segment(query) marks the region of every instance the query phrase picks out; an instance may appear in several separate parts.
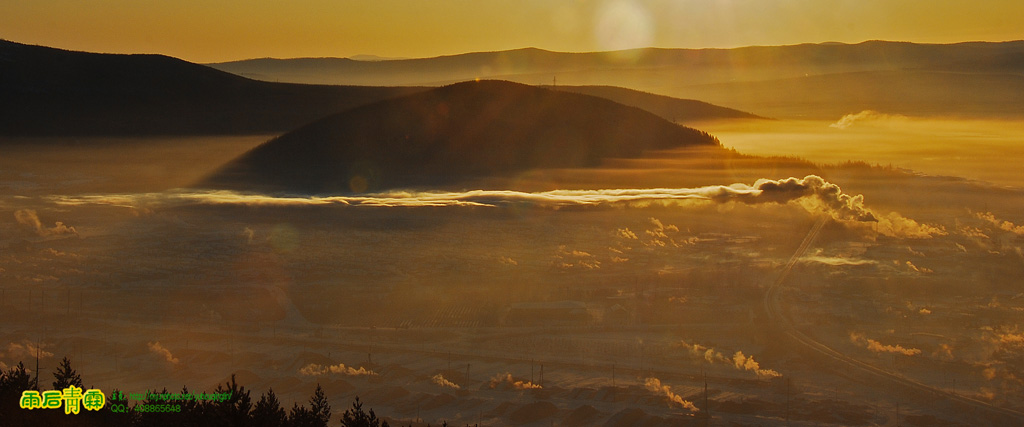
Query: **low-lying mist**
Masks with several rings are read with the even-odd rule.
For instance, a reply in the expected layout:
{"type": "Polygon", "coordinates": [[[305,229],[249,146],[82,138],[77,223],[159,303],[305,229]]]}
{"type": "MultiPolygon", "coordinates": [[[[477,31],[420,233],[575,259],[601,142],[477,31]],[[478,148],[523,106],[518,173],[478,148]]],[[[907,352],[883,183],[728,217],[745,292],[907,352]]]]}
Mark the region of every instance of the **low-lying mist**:
{"type": "MultiPolygon", "coordinates": [[[[124,182],[133,172],[101,169],[115,160],[77,165],[72,158],[101,158],[115,148],[19,149],[22,162],[4,159],[6,184],[0,195],[0,316],[8,327],[0,332],[0,369],[34,357],[37,346],[44,369],[68,354],[88,385],[139,393],[152,388],[210,390],[232,374],[253,391],[273,388],[285,406],[305,401],[316,384],[322,384],[333,407],[346,408],[356,395],[379,414],[408,423],[416,419],[488,425],[633,422],[676,424],[711,414],[712,420],[747,422],[754,413],[771,423],[786,418],[812,424],[891,424],[896,402],[904,413],[963,422],[963,414],[930,393],[882,385],[786,337],[765,296],[782,279],[777,299],[785,319],[826,346],[876,368],[997,407],[1019,409],[1024,401],[1019,278],[1024,272],[1024,198],[1019,190],[859,164],[820,167],[792,157],[765,159],[682,150],[653,153],[646,158],[609,160],[601,168],[542,170],[465,184],[466,188],[424,189],[335,196],[274,195],[162,187],[159,179],[124,182]],[[45,155],[63,156],[52,174],[44,173],[45,155]]],[[[176,155],[172,140],[149,148],[137,144],[115,152],[136,153],[134,168],[173,171],[175,183],[210,172],[217,162],[176,155]]],[[[214,141],[223,158],[259,142],[254,139],[214,141]]]]}
{"type": "Polygon", "coordinates": [[[819,164],[835,164],[853,161],[863,161],[871,164],[890,165],[932,175],[961,177],[1020,187],[1024,186],[1024,177],[1018,165],[1024,160],[1024,122],[1009,120],[919,118],[870,111],[852,112],[831,122],[788,120],[728,121],[693,124],[719,137],[723,145],[747,154],[764,156],[785,155],[800,157],[819,164]]]}

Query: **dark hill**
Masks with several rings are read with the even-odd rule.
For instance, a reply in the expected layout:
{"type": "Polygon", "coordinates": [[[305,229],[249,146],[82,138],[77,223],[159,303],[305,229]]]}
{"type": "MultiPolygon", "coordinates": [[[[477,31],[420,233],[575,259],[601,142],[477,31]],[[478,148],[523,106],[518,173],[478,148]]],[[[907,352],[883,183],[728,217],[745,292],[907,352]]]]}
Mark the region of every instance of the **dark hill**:
{"type": "Polygon", "coordinates": [[[304,85],[256,81],[200,65],[161,55],[123,55],[76,52],[0,40],[0,135],[134,135],[157,134],[246,134],[284,132],[328,115],[357,106],[424,90],[420,88],[398,88],[304,85]]]}
{"type": "Polygon", "coordinates": [[[718,145],[717,139],[701,131],[676,125],[638,108],[630,107],[597,97],[561,92],[499,80],[461,83],[353,109],[323,119],[262,144],[224,167],[201,185],[208,187],[314,194],[359,192],[401,187],[418,187],[451,184],[474,177],[505,175],[533,168],[595,167],[604,158],[639,156],[643,151],[690,145],[718,145]]]}

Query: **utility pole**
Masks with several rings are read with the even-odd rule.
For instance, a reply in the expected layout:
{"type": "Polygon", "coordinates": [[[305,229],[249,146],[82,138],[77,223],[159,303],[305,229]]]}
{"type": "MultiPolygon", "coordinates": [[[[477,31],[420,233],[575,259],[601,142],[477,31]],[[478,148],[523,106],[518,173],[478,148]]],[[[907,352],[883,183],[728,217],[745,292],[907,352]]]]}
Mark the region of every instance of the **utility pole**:
{"type": "Polygon", "coordinates": [[[710,409],[708,403],[708,386],[706,372],[702,367],[702,373],[704,381],[704,405],[705,415],[706,419],[710,419],[710,409]]]}
{"type": "Polygon", "coordinates": [[[785,416],[786,424],[789,425],[790,409],[790,380],[787,376],[786,381],[786,405],[785,416]]]}
{"type": "Polygon", "coordinates": [[[39,382],[39,368],[40,370],[39,363],[40,349],[38,339],[37,341],[36,363],[35,370],[35,379],[36,389],[40,391],[39,382]]]}

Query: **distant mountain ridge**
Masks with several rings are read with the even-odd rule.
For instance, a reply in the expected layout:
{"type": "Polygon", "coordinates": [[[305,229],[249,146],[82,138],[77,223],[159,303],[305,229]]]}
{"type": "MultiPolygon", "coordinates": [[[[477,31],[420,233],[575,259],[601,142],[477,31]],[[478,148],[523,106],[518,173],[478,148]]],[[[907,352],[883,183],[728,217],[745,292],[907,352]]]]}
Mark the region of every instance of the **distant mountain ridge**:
{"type": "MultiPolygon", "coordinates": [[[[837,43],[803,44],[780,46],[755,46],[725,49],[644,48],[621,51],[575,53],[550,51],[536,48],[524,48],[504,51],[476,52],[427,58],[399,59],[388,61],[358,61],[346,58],[300,58],[288,59],[266,58],[207,64],[214,68],[241,75],[265,73],[283,81],[309,83],[414,85],[428,85],[449,80],[462,80],[541,73],[546,73],[548,78],[533,84],[543,84],[550,81],[551,73],[568,73],[629,68],[638,69],[674,68],[678,69],[711,68],[743,73],[742,66],[760,73],[769,68],[777,70],[762,77],[777,78],[829,73],[906,68],[949,70],[968,64],[987,69],[995,67],[1024,73],[1024,41],[996,42],[969,42],[950,44],[924,44],[873,40],[855,44],[837,43]],[[409,72],[416,72],[419,76],[409,76],[409,72]]],[[[734,81],[738,76],[731,74],[686,76],[694,85],[734,81]]]]}
{"type": "Polygon", "coordinates": [[[695,99],[774,117],[835,118],[862,108],[911,115],[948,115],[1024,117],[1024,87],[1018,83],[1024,76],[1024,41],[941,44],[919,44],[903,42],[869,41],[856,44],[831,43],[782,46],[758,46],[728,49],[670,49],[652,48],[613,52],[567,53],[530,48],[496,52],[483,52],[427,58],[377,62],[346,61],[331,59],[269,59],[210,64],[214,68],[254,78],[310,83],[396,85],[439,85],[477,78],[492,78],[544,86],[556,78],[561,86],[616,86],[685,99],[695,99]],[[843,87],[847,90],[820,93],[814,82],[804,85],[795,79],[812,78],[843,87]],[[906,84],[922,74],[937,77],[906,91],[906,84]],[[936,99],[955,98],[955,103],[932,105],[936,99]],[[992,86],[1007,88],[995,93],[980,93],[992,86]],[[892,95],[891,87],[904,87],[898,96],[892,95]],[[870,73],[871,79],[844,78],[870,73]],[[863,102],[846,102],[851,94],[863,102]]]}
{"type": "Polygon", "coordinates": [[[470,81],[372,104],[327,117],[260,145],[229,164],[199,185],[206,187],[309,194],[348,193],[396,188],[444,186],[479,177],[504,176],[531,169],[593,167],[608,158],[638,157],[645,151],[695,145],[719,147],[719,141],[707,133],[673,124],[649,112],[593,96],[563,92],[502,81],[470,81]]]}

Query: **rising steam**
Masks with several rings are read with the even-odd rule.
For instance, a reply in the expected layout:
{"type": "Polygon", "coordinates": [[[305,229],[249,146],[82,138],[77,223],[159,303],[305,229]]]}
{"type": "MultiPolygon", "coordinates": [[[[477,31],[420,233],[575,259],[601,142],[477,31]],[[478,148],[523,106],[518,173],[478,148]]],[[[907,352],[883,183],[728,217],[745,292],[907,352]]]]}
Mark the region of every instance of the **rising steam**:
{"type": "Polygon", "coordinates": [[[447,387],[452,388],[457,390],[461,388],[460,386],[452,382],[447,379],[441,374],[436,374],[430,379],[433,383],[443,387],[447,387]]]}
{"type": "Polygon", "coordinates": [[[921,354],[921,350],[914,348],[905,348],[899,345],[884,345],[877,341],[872,339],[867,339],[863,334],[857,333],[851,333],[850,338],[853,343],[864,346],[869,350],[876,353],[888,353],[901,354],[907,356],[912,356],[921,354]]]}
{"type": "Polygon", "coordinates": [[[754,372],[759,378],[766,379],[781,377],[780,373],[774,370],[768,369],[761,369],[759,363],[755,361],[752,356],[745,356],[741,351],[737,351],[732,358],[735,367],[738,369],[754,372]]]}
{"type": "Polygon", "coordinates": [[[769,379],[783,376],[779,372],[771,369],[762,369],[757,361],[754,360],[753,356],[747,356],[741,351],[737,351],[730,359],[714,349],[698,344],[689,344],[683,341],[682,346],[688,349],[692,356],[702,358],[709,363],[720,363],[731,364],[737,369],[752,372],[762,379],[769,379]]]}
{"type": "Polygon", "coordinates": [[[509,373],[500,374],[491,379],[489,386],[491,389],[496,388],[504,384],[517,390],[536,389],[542,389],[542,385],[535,384],[529,381],[517,380],[509,373]]]}
{"type": "Polygon", "coordinates": [[[832,128],[843,130],[847,129],[859,122],[871,122],[897,120],[905,120],[907,117],[900,115],[894,115],[886,114],[871,110],[864,110],[858,113],[848,114],[839,119],[837,122],[830,124],[831,129],[832,128]]]}
{"type": "Polygon", "coordinates": [[[1002,230],[1010,232],[1019,236],[1024,236],[1024,226],[1020,225],[1015,225],[1013,222],[1001,220],[995,217],[994,213],[988,212],[983,213],[979,212],[974,215],[980,219],[985,221],[1002,230]]]}
{"type": "Polygon", "coordinates": [[[683,408],[688,410],[691,412],[698,412],[699,410],[693,403],[684,399],[679,395],[671,391],[671,387],[667,385],[663,385],[659,379],[654,377],[645,379],[645,388],[651,392],[663,395],[672,403],[678,404],[683,408]]]}
{"type": "Polygon", "coordinates": [[[72,227],[67,226],[61,222],[55,222],[55,227],[45,227],[39,218],[36,211],[31,209],[22,209],[14,212],[15,219],[21,225],[31,230],[36,234],[41,237],[60,235],[78,235],[77,231],[72,227]]]}
{"type": "Polygon", "coordinates": [[[376,376],[378,374],[363,367],[355,368],[347,366],[341,363],[337,364],[338,365],[324,366],[319,364],[311,363],[298,370],[301,375],[312,376],[321,376],[329,374],[338,374],[350,376],[376,376]]]}
{"type": "Polygon", "coordinates": [[[147,344],[150,351],[151,352],[158,355],[163,357],[165,360],[173,365],[177,365],[179,363],[179,359],[173,356],[173,355],[167,348],[163,346],[158,342],[151,342],[147,344]]]}

